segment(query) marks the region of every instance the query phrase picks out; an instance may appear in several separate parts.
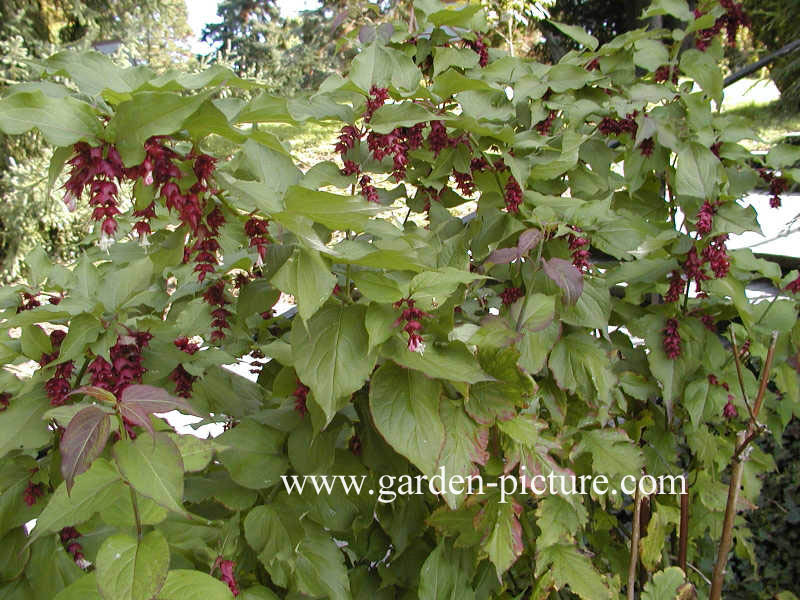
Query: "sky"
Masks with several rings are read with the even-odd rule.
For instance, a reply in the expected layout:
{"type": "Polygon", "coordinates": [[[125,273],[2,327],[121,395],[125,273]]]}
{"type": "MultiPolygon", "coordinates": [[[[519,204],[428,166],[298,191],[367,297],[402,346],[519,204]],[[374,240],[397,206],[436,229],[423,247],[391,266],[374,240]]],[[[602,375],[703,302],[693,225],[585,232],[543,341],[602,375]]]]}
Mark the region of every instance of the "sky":
{"type": "MultiPolygon", "coordinates": [[[[203,28],[207,23],[219,21],[216,13],[217,7],[217,0],[186,0],[188,15],[188,22],[194,33],[195,38],[192,43],[192,51],[197,54],[208,54],[212,49],[208,44],[200,41],[203,28]]],[[[316,0],[277,0],[283,16],[295,16],[302,10],[317,6],[316,0]]]]}

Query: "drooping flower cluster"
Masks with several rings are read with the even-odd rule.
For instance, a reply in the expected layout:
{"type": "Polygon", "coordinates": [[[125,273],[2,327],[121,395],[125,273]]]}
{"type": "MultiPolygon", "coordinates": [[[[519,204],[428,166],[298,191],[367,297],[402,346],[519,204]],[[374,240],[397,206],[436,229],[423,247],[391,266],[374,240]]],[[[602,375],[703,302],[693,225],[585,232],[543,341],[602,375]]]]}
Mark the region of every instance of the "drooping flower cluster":
{"type": "Polygon", "coordinates": [[[393,166],[393,176],[398,182],[405,177],[408,160],[408,152],[421,147],[423,141],[422,132],[425,123],[420,123],[410,127],[399,127],[386,134],[378,134],[374,132],[369,132],[367,139],[368,148],[375,159],[379,161],[388,156],[392,156],[393,166]]]}
{"type": "Polygon", "coordinates": [[[638,129],[635,119],[639,111],[627,114],[624,118],[615,119],[610,117],[604,117],[598,125],[599,132],[607,136],[617,136],[628,132],[631,136],[635,136],[638,129]]]}
{"type": "Polygon", "coordinates": [[[211,342],[217,342],[223,340],[225,336],[224,329],[230,327],[227,319],[232,313],[224,307],[230,303],[225,296],[225,286],[224,281],[220,279],[206,289],[203,295],[203,299],[209,306],[213,307],[211,313],[213,319],[210,326],[214,328],[211,333],[211,342]]]}
{"type": "Polygon", "coordinates": [[[656,83],[662,83],[670,80],[674,84],[678,85],[678,76],[677,67],[667,65],[659,66],[654,73],[654,79],[656,83]]]}
{"type": "Polygon", "coordinates": [[[253,216],[245,224],[244,229],[246,234],[250,240],[250,247],[256,247],[258,253],[257,266],[261,267],[266,256],[267,246],[269,242],[268,234],[269,220],[253,216]]]}
{"type": "Polygon", "coordinates": [[[761,178],[769,185],[770,199],[770,208],[779,208],[782,204],[780,195],[786,192],[788,188],[788,181],[783,177],[775,175],[774,172],[764,168],[760,168],[758,171],[761,178]]]}
{"type": "Polygon", "coordinates": [[[723,278],[728,274],[730,267],[730,261],[727,253],[726,242],[728,238],[727,233],[713,238],[707,247],[703,249],[702,255],[705,261],[708,262],[716,278],[723,278]]]}
{"type": "Polygon", "coordinates": [[[32,310],[42,305],[41,304],[35,295],[22,291],[21,296],[22,294],[22,300],[16,311],[18,313],[29,310],[32,310]]]}
{"type": "MultiPolygon", "coordinates": [[[[57,365],[55,372],[48,380],[45,384],[45,390],[50,400],[51,406],[60,406],[65,403],[71,390],[70,379],[74,371],[74,362],[70,360],[57,365]]],[[[50,335],[50,339],[53,350],[51,354],[43,354],[39,362],[40,366],[44,367],[58,358],[61,343],[66,338],[66,332],[59,330],[54,330],[50,335]]]]}
{"type": "Polygon", "coordinates": [[[226,584],[234,597],[238,596],[240,594],[240,590],[236,581],[234,573],[235,566],[235,562],[229,560],[225,560],[222,556],[218,556],[212,568],[212,572],[218,568],[220,572],[220,580],[226,584]]]}
{"type": "Polygon", "coordinates": [[[701,207],[696,217],[696,224],[695,229],[701,238],[711,232],[713,227],[713,218],[719,205],[719,202],[711,203],[706,200],[701,207]]]}
{"type": "Polygon", "coordinates": [[[298,377],[296,380],[296,387],[292,395],[295,399],[295,410],[303,417],[308,413],[307,402],[307,396],[310,388],[302,383],[298,377]]]}
{"type": "MultiPolygon", "coordinates": [[[[169,378],[175,383],[176,395],[186,398],[191,398],[192,387],[196,377],[187,372],[181,363],[170,373],[169,378]]],[[[192,342],[184,335],[174,340],[174,344],[178,349],[190,355],[194,355],[200,348],[196,343],[192,342]]]]}
{"type": "Polygon", "coordinates": [[[8,392],[2,392],[0,395],[0,412],[4,411],[8,408],[12,395],[8,392]]]}
{"type": "Polygon", "coordinates": [[[475,185],[471,173],[463,173],[453,169],[453,177],[456,183],[456,186],[459,191],[466,196],[471,196],[475,191],[475,185]]]}
{"type": "Polygon", "coordinates": [[[671,272],[669,279],[669,289],[663,299],[667,302],[676,302],[685,291],[687,282],[683,278],[680,271],[675,270],[671,272]]]}
{"type": "Polygon", "coordinates": [[[599,70],[600,68],[599,58],[593,58],[592,60],[587,63],[584,67],[587,71],[599,70]]]}
{"type": "Polygon", "coordinates": [[[465,40],[468,47],[475,51],[479,56],[479,64],[482,68],[487,66],[489,58],[488,52],[488,48],[485,42],[483,41],[482,36],[478,35],[475,41],[465,40]]]}
{"type": "Polygon", "coordinates": [[[467,137],[463,135],[453,138],[448,135],[446,128],[442,121],[438,120],[430,121],[430,131],[427,140],[429,146],[436,157],[444,149],[450,147],[455,147],[462,143],[467,143],[467,137]]]}
{"type": "Polygon", "coordinates": [[[375,85],[373,85],[370,90],[364,117],[365,121],[369,122],[375,112],[386,103],[390,96],[387,88],[380,88],[375,85]]]}
{"type": "MultiPolygon", "coordinates": [[[[588,271],[590,268],[590,253],[588,249],[590,242],[586,236],[570,234],[568,236],[569,249],[572,254],[572,262],[575,267],[582,271],[588,271]]],[[[578,233],[582,233],[581,229],[577,227],[570,227],[578,233]]]]}
{"type": "Polygon", "coordinates": [[[675,359],[679,357],[681,353],[681,338],[678,330],[679,328],[679,322],[674,318],[670,318],[666,320],[666,325],[663,331],[663,349],[668,358],[675,359]]]}
{"type": "Polygon", "coordinates": [[[110,363],[101,356],[97,356],[88,366],[87,370],[90,375],[91,385],[107,390],[118,397],[125,388],[134,383],[139,383],[146,370],[143,365],[142,352],[148,345],[153,336],[149,332],[130,332],[126,335],[120,335],[115,343],[109,350],[110,363]]]}
{"type": "Polygon", "coordinates": [[[791,282],[786,286],[786,290],[792,293],[800,293],[800,274],[796,279],[791,282]]]}
{"type": "MultiPolygon", "coordinates": [[[[698,31],[695,40],[695,46],[698,50],[705,51],[710,45],[715,36],[725,29],[727,42],[729,46],[734,46],[736,37],[739,27],[749,27],[751,24],[750,16],[745,12],[743,5],[732,0],[720,0],[720,4],[726,11],[724,14],[717,18],[712,27],[698,31]]],[[[694,15],[696,19],[702,17],[705,13],[695,8],[694,15]]]]}
{"type": "Polygon", "coordinates": [[[500,294],[502,301],[503,305],[510,306],[519,299],[524,296],[524,290],[520,287],[506,287],[500,294]]]}
{"type": "MultiPolygon", "coordinates": [[[[45,486],[41,483],[34,484],[30,479],[23,493],[23,501],[29,507],[34,505],[45,493],[45,486]]],[[[37,468],[32,471],[35,473],[37,468]]]]}
{"type": "Polygon", "coordinates": [[[548,116],[544,119],[535,124],[534,127],[539,134],[545,136],[551,135],[552,131],[553,123],[557,115],[557,111],[551,109],[548,114],[548,116]]]}
{"type": "Polygon", "coordinates": [[[506,209],[511,213],[519,213],[519,207],[523,201],[523,195],[522,190],[516,179],[511,175],[506,184],[504,194],[504,198],[506,209]]]}
{"type": "Polygon", "coordinates": [[[60,530],[59,535],[61,542],[65,547],[67,551],[72,557],[74,561],[80,568],[85,569],[91,565],[85,558],[81,544],[76,541],[81,535],[79,531],[74,527],[65,527],[60,530]]]}
{"type": "Polygon", "coordinates": [[[642,140],[639,145],[638,148],[640,152],[643,156],[647,157],[651,156],[654,151],[655,147],[655,143],[652,137],[649,137],[642,140]]]}
{"type": "Polygon", "coordinates": [[[403,329],[408,335],[408,341],[407,346],[409,351],[414,352],[424,352],[425,346],[423,339],[420,333],[423,327],[421,320],[425,318],[429,318],[431,315],[415,307],[415,301],[410,298],[404,298],[394,303],[395,309],[400,309],[405,303],[406,307],[393,324],[393,328],[403,325],[403,329]]]}
{"type": "Polygon", "coordinates": [[[63,200],[67,207],[73,212],[77,206],[77,201],[87,186],[90,191],[89,205],[93,207],[92,218],[101,224],[101,246],[106,247],[112,242],[117,230],[116,216],[120,213],[117,196],[119,191],[118,184],[125,178],[125,169],[118,151],[113,145],[107,144],[93,147],[84,142],[79,142],[74,145],[75,155],[66,162],[71,168],[69,177],[64,186],[66,190],[63,200]]]}

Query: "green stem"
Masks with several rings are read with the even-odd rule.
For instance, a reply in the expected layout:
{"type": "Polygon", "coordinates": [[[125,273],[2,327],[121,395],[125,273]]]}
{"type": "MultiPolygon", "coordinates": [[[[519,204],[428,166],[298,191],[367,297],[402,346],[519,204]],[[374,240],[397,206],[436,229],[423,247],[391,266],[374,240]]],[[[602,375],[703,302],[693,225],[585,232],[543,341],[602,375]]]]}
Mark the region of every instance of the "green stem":
{"type": "Polygon", "coordinates": [[[133,488],[129,486],[130,493],[131,495],[132,507],[136,524],[137,532],[137,538],[140,542],[142,538],[142,525],[138,508],[138,503],[136,497],[136,493],[133,488]]]}

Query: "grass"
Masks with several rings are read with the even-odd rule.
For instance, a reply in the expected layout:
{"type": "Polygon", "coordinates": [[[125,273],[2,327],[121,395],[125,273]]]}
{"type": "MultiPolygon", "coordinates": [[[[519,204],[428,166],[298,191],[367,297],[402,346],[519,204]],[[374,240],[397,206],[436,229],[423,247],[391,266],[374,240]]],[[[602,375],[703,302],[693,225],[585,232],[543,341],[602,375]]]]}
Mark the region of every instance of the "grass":
{"type": "Polygon", "coordinates": [[[780,101],[777,100],[766,104],[752,103],[742,104],[730,109],[724,110],[725,114],[738,116],[746,118],[751,124],[753,128],[762,140],[754,145],[751,150],[759,149],[764,150],[769,148],[773,144],[783,139],[786,134],[792,132],[800,132],[800,112],[788,110],[780,105],[780,101]]]}

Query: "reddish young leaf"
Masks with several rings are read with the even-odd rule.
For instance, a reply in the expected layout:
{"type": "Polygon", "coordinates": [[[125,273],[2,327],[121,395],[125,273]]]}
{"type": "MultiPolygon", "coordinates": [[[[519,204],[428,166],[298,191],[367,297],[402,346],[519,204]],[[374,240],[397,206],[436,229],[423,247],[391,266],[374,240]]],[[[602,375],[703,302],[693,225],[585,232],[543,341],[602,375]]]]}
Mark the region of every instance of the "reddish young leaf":
{"type": "Polygon", "coordinates": [[[60,444],[60,451],[62,456],[61,471],[69,494],[74,482],[74,478],[87,470],[91,465],[92,461],[102,453],[111,431],[111,415],[99,407],[92,405],[81,410],[72,418],[63,435],[60,444]]]}
{"type": "Polygon", "coordinates": [[[197,415],[196,411],[184,399],[172,396],[164,389],[146,385],[130,385],[122,392],[119,404],[120,415],[134,424],[144,428],[153,436],[154,430],[149,415],[159,413],[165,413],[175,410],[188,414],[197,415]]]}
{"type": "Polygon", "coordinates": [[[534,247],[539,244],[542,238],[542,232],[538,229],[533,228],[523,231],[520,235],[517,246],[521,256],[525,255],[534,247]]]}
{"type": "Polygon", "coordinates": [[[575,304],[582,293],[584,284],[582,272],[570,262],[560,258],[553,258],[551,259],[542,261],[543,270],[548,277],[553,280],[564,293],[564,299],[569,304],[575,304]]]}
{"type": "Polygon", "coordinates": [[[81,394],[90,396],[102,402],[107,402],[113,405],[117,400],[113,393],[99,387],[89,385],[91,386],[83,386],[72,391],[69,395],[77,395],[81,394]]]}

